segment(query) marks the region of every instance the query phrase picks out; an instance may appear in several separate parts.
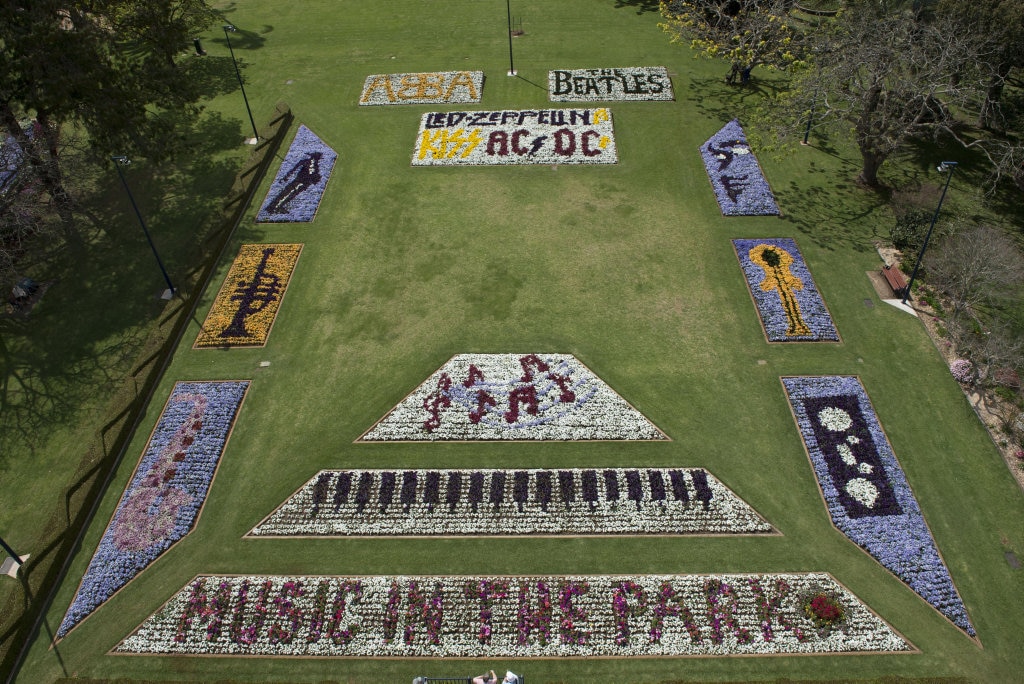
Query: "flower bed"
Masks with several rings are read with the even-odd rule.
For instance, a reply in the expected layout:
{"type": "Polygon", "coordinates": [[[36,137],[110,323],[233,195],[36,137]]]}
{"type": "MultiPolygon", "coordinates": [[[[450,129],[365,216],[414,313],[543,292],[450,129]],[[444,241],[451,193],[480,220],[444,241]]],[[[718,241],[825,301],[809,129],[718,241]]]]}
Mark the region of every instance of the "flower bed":
{"type": "Polygon", "coordinates": [[[195,341],[194,348],[215,348],[265,345],[289,281],[302,249],[302,244],[243,244],[233,262],[195,341]]]}
{"type": "Polygon", "coordinates": [[[839,341],[839,336],[826,305],[816,287],[809,270],[794,240],[789,238],[733,239],[733,244],[766,336],[771,342],[804,341],[839,341]]]}
{"type": "Polygon", "coordinates": [[[548,78],[549,100],[554,101],[627,101],[674,100],[671,80],[665,67],[636,67],[589,69],[557,70],[549,71],[548,78]]]}
{"type": "Polygon", "coordinates": [[[227,382],[179,382],[174,387],[135,471],[84,575],[75,597],[57,631],[57,638],[61,638],[167,550],[172,545],[190,532],[198,517],[238,410],[249,385],[248,381],[227,382]]]}
{"type": "Polygon", "coordinates": [[[773,532],[773,528],[739,497],[702,469],[606,469],[522,470],[322,470],[250,532],[249,536],[507,535],[555,534],[559,535],[618,534],[752,534],[773,532]]]}
{"type": "Polygon", "coordinates": [[[890,446],[860,380],[851,376],[824,376],[820,377],[786,377],[782,379],[821,490],[833,522],[840,531],[865,550],[966,633],[975,637],[975,632],[908,482],[890,446]]]}
{"type": "Polygon", "coordinates": [[[311,222],[315,215],[338,156],[336,152],[305,126],[301,124],[278,173],[257,215],[256,221],[274,223],[297,222],[311,222]]]}
{"type": "Polygon", "coordinates": [[[734,118],[701,146],[700,150],[708,176],[723,214],[727,216],[746,215],[776,215],[780,214],[775,198],[747,141],[741,125],[734,118]]]}
{"type": "Polygon", "coordinates": [[[617,154],[610,110],[600,109],[576,109],[430,112],[422,115],[416,146],[412,159],[412,166],[539,164],[617,164],[617,154]]]}
{"type": "Polygon", "coordinates": [[[199,576],[111,651],[121,653],[366,657],[481,657],[702,656],[911,651],[913,647],[828,574],[760,575],[531,576],[527,577],[429,576],[292,577],[288,576],[199,576]],[[811,589],[826,592],[841,604],[842,618],[832,618],[828,629],[820,629],[820,618],[800,600],[811,589]]]}
{"type": "Polygon", "coordinates": [[[527,440],[659,440],[668,438],[573,356],[553,354],[462,354],[452,358],[361,437],[359,441],[527,440]]]}
{"type": "Polygon", "coordinates": [[[384,74],[367,76],[359,101],[359,105],[442,104],[480,103],[484,79],[484,71],[449,71],[443,72],[384,74]]]}

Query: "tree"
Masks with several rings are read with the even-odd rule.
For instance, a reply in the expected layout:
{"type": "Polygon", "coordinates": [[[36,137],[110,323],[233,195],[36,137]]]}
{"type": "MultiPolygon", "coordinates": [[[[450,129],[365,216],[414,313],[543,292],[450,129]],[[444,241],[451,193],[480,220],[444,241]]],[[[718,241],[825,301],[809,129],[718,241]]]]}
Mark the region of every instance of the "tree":
{"type": "Polygon", "coordinates": [[[1024,255],[1010,236],[1002,229],[984,225],[976,225],[960,229],[940,242],[925,260],[928,283],[947,296],[951,304],[953,318],[959,320],[970,319],[972,329],[985,326],[978,310],[1005,300],[1019,297],[1021,287],[1024,282],[1024,255]]]}
{"type": "Polygon", "coordinates": [[[980,90],[979,65],[985,54],[952,17],[940,15],[929,21],[912,8],[889,9],[887,3],[873,0],[849,0],[833,21],[814,36],[815,68],[805,69],[783,101],[792,111],[807,112],[816,103],[818,125],[832,125],[851,130],[863,161],[858,180],[870,187],[879,187],[878,172],[884,162],[912,139],[952,132],[957,124],[953,112],[969,103],[980,90]]]}
{"type": "Polygon", "coordinates": [[[968,3],[961,0],[939,0],[937,12],[970,31],[971,38],[984,47],[981,51],[988,72],[983,97],[978,112],[977,125],[982,128],[1004,127],[1006,122],[1000,110],[1000,106],[1003,90],[1013,68],[1024,68],[1024,0],[972,0],[968,3]]]}
{"type": "Polygon", "coordinates": [[[745,84],[753,68],[763,65],[769,68],[786,69],[800,58],[800,34],[791,27],[788,14],[793,4],[793,0],[673,0],[661,2],[661,12],[666,21],[659,26],[672,35],[673,42],[689,41],[698,54],[708,58],[725,58],[731,63],[726,82],[732,84],[739,78],[745,84]]]}
{"type": "Polygon", "coordinates": [[[67,189],[58,154],[58,142],[62,129],[69,125],[84,128],[92,147],[103,153],[133,151],[152,157],[168,154],[174,119],[169,113],[196,114],[198,95],[187,72],[166,59],[172,43],[155,36],[182,38],[186,25],[189,32],[196,30],[195,11],[165,14],[150,12],[149,42],[141,38],[138,13],[154,4],[160,7],[201,5],[201,0],[160,0],[152,4],[149,0],[10,0],[0,5],[0,123],[23,152],[32,174],[51,199],[68,241],[77,242],[72,198],[67,189]],[[30,137],[21,123],[30,116],[39,124],[39,135],[30,137]]]}

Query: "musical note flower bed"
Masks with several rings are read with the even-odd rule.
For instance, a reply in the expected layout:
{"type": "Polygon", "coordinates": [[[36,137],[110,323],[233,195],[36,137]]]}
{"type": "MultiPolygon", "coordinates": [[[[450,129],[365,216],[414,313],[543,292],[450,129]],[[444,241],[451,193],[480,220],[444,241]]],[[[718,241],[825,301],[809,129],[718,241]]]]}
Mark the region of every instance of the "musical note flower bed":
{"type": "Polygon", "coordinates": [[[302,249],[302,244],[243,244],[234,260],[194,343],[194,348],[215,348],[265,345],[289,281],[302,249]]]}
{"type": "Polygon", "coordinates": [[[846,536],[865,550],[966,633],[975,637],[975,631],[904,473],[895,456],[860,381],[854,376],[783,377],[781,378],[833,523],[846,536]]]}
{"type": "Polygon", "coordinates": [[[309,222],[313,220],[338,156],[336,152],[304,125],[300,126],[275,179],[257,215],[256,221],[273,223],[296,222],[309,222]]]}
{"type": "Polygon", "coordinates": [[[729,216],[746,215],[779,215],[779,209],[770,187],[748,143],[738,119],[734,119],[723,127],[701,146],[700,150],[707,173],[723,215],[729,216]]]}
{"type": "Polygon", "coordinates": [[[61,638],[190,531],[197,520],[237,413],[249,385],[248,381],[178,382],[174,387],[138,464],[87,568],[77,592],[58,629],[56,637],[61,638]]]}
{"type": "Polygon", "coordinates": [[[753,534],[774,532],[771,526],[747,504],[703,469],[607,469],[457,470],[323,470],[248,533],[254,536],[503,535],[558,534],[564,535],[611,534],[753,534]]]}
{"type": "Polygon", "coordinates": [[[154,654],[364,657],[469,657],[711,656],[911,651],[915,648],[830,576],[823,573],[755,575],[508,576],[198,576],[112,650],[112,654],[154,654]],[[829,611],[819,596],[833,602],[839,611],[829,611]]]}
{"type": "Polygon", "coordinates": [[[733,239],[732,243],[743,272],[766,336],[772,342],[805,341],[839,341],[839,336],[828,310],[816,286],[808,268],[794,240],[790,238],[768,238],[764,239],[733,239]]]}
{"type": "Polygon", "coordinates": [[[662,440],[668,437],[573,356],[557,354],[463,354],[452,358],[364,434],[359,441],[526,440],[662,440]]]}

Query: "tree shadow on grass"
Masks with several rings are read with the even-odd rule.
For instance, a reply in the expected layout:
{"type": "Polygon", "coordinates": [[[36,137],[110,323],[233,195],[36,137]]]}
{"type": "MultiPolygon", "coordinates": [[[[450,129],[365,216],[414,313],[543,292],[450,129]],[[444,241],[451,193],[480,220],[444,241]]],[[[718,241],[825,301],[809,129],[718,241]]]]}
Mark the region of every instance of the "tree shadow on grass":
{"type": "Polygon", "coordinates": [[[722,78],[691,79],[688,84],[689,96],[699,111],[709,118],[721,121],[723,125],[735,118],[743,119],[756,113],[763,103],[775,96],[784,88],[783,84],[773,80],[754,77],[749,83],[741,85],[730,85],[725,82],[726,70],[723,69],[722,78]]]}
{"type": "Polygon", "coordinates": [[[659,0],[615,0],[615,9],[628,7],[634,9],[637,15],[652,12],[656,13],[660,11],[660,4],[659,0]]]}
{"type": "MultiPolygon", "coordinates": [[[[31,274],[34,279],[56,281],[28,317],[0,317],[0,468],[6,467],[9,459],[33,454],[47,443],[54,425],[75,426],[83,419],[83,408],[101,402],[126,381],[151,328],[165,310],[166,303],[158,297],[166,286],[155,259],[118,176],[107,160],[82,171],[90,176],[82,185],[91,189],[77,194],[82,232],[91,236],[81,253],[62,250],[31,274]]],[[[186,136],[191,154],[182,156],[176,166],[154,167],[142,161],[125,169],[125,178],[172,282],[179,287],[203,257],[203,238],[220,226],[222,203],[242,160],[223,151],[239,147],[241,122],[209,113],[189,128],[186,136]]]]}
{"type": "Polygon", "coordinates": [[[790,180],[786,185],[772,187],[784,212],[781,218],[789,223],[819,246],[830,251],[845,249],[863,252],[869,251],[873,248],[865,238],[865,226],[871,238],[888,236],[891,219],[888,210],[888,193],[866,189],[847,176],[847,166],[837,170],[824,168],[810,162],[807,181],[790,180]]]}

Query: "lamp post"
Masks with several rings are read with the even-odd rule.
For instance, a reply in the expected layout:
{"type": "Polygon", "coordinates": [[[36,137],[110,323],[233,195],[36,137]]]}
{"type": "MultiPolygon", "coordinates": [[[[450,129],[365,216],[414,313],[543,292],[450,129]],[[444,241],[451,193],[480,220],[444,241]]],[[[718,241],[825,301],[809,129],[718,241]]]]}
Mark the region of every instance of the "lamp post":
{"type": "Polygon", "coordinates": [[[902,299],[902,304],[906,305],[913,285],[926,249],[931,236],[952,177],[957,164],[955,161],[942,161],[936,169],[940,172],[948,172],[947,178],[941,194],[923,244],[918,255],[908,284],[902,299]]]}
{"type": "Polygon", "coordinates": [[[516,72],[514,68],[513,57],[512,28],[510,6],[510,0],[506,0],[508,32],[509,52],[510,67],[507,75],[510,76],[517,76],[516,72]]]}
{"type": "Polygon", "coordinates": [[[233,52],[233,48],[230,40],[229,33],[238,31],[234,25],[226,24],[223,28],[226,40],[233,63],[236,75],[254,134],[250,144],[255,144],[259,141],[259,136],[245,91],[243,81],[233,52]]]}
{"type": "Polygon", "coordinates": [[[130,165],[131,161],[127,156],[121,155],[110,157],[115,164],[117,172],[149,245],[157,262],[166,283],[168,287],[168,291],[164,293],[163,299],[169,299],[174,295],[176,291],[160,258],[149,232],[147,228],[122,171],[120,167],[130,165]]]}
{"type": "Polygon", "coordinates": [[[808,138],[809,140],[809,134],[811,129],[814,116],[819,87],[816,86],[814,93],[810,110],[805,130],[802,142],[801,144],[805,146],[809,145],[808,138]]]}

